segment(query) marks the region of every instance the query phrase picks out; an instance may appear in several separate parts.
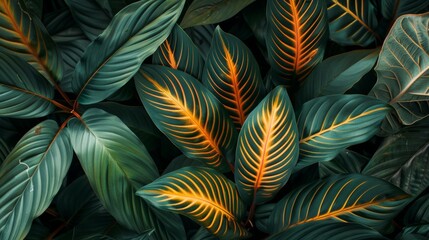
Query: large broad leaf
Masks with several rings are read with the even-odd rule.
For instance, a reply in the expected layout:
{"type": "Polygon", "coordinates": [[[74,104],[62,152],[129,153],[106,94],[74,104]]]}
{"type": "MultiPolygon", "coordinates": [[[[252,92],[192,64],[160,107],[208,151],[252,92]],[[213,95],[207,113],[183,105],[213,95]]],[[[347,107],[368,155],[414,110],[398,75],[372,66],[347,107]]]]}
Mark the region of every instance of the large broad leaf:
{"type": "Polygon", "coordinates": [[[184,236],[184,230],[179,218],[169,213],[156,213],[148,207],[146,203],[135,195],[135,191],[142,186],[152,181],[158,177],[157,169],[147,150],[137,137],[116,117],[98,109],[88,109],[80,120],[76,119],[70,120],[69,125],[72,145],[94,191],[105,207],[120,224],[139,233],[155,228],[157,237],[161,239],[179,239],[184,236]]]}
{"type": "Polygon", "coordinates": [[[296,124],[294,111],[285,87],[278,86],[252,111],[242,128],[239,135],[236,153],[235,171],[235,181],[241,197],[247,203],[260,204],[273,198],[276,194],[286,183],[290,176],[298,158],[299,152],[298,130],[296,124]]]}
{"type": "Polygon", "coordinates": [[[289,193],[280,201],[276,205],[269,220],[271,233],[278,232],[310,222],[330,219],[340,222],[352,222],[359,223],[377,230],[383,230],[386,226],[401,210],[408,202],[408,195],[398,188],[382,180],[376,178],[355,174],[349,175],[338,175],[311,183],[297,188],[293,190],[289,193]]]}
{"type": "Polygon", "coordinates": [[[32,118],[45,116],[52,112],[56,107],[51,103],[54,96],[54,88],[45,80],[43,76],[34,69],[26,62],[14,56],[7,55],[0,52],[0,116],[19,118],[32,118]]]}
{"type": "Polygon", "coordinates": [[[326,13],[326,7],[324,1],[288,0],[273,0],[267,2],[267,12],[268,26],[267,39],[268,59],[271,66],[280,76],[281,79],[274,80],[280,84],[295,84],[294,81],[302,81],[322,59],[324,54],[324,49],[328,34],[328,29],[326,13]]]}
{"type": "Polygon", "coordinates": [[[188,8],[183,18],[181,23],[181,27],[186,28],[199,25],[204,25],[216,23],[229,19],[235,15],[248,5],[256,0],[243,0],[239,1],[233,0],[194,0],[188,8]]]}
{"type": "Polygon", "coordinates": [[[203,83],[223,104],[238,129],[240,129],[248,115],[264,96],[265,92],[264,86],[258,64],[250,50],[246,45],[233,35],[223,32],[218,26],[214,34],[211,47],[204,68],[203,79],[203,83]]]}
{"type": "Polygon", "coordinates": [[[322,178],[338,174],[360,173],[368,162],[370,162],[368,158],[356,152],[346,149],[345,149],[336,156],[333,160],[329,161],[319,162],[319,174],[321,178],[322,178]]]}
{"type": "Polygon", "coordinates": [[[418,195],[429,186],[429,174],[427,174],[429,167],[429,121],[423,120],[424,122],[404,129],[398,133],[385,139],[382,145],[373,156],[368,164],[365,168],[362,173],[366,175],[371,175],[391,182],[405,191],[413,195],[418,195]]]}
{"type": "Polygon", "coordinates": [[[227,239],[236,239],[249,236],[244,227],[240,225],[246,212],[245,206],[240,199],[233,183],[215,170],[209,168],[195,167],[186,167],[163,176],[150,184],[137,191],[137,195],[142,197],[153,205],[160,209],[179,213],[192,219],[207,229],[215,235],[227,239]]]}
{"type": "Polygon", "coordinates": [[[237,136],[233,123],[228,117],[221,103],[203,85],[190,75],[177,70],[161,66],[144,65],[136,76],[136,87],[142,102],[156,126],[188,157],[194,159],[202,161],[208,165],[222,171],[227,171],[233,168],[231,164],[234,159],[235,147],[237,136]]]}
{"type": "Polygon", "coordinates": [[[195,77],[196,79],[201,80],[203,71],[204,64],[204,60],[198,48],[192,41],[186,33],[179,25],[175,25],[170,35],[164,42],[157,50],[153,55],[152,59],[153,63],[161,65],[166,66],[183,71],[195,77]]]}
{"type": "Polygon", "coordinates": [[[331,221],[319,221],[311,222],[296,226],[281,232],[275,234],[269,237],[268,240],[285,240],[283,239],[292,240],[313,239],[322,240],[345,240],[343,239],[352,240],[389,240],[384,237],[378,232],[373,229],[367,227],[360,224],[331,221]]]}
{"type": "Polygon", "coordinates": [[[61,56],[56,47],[40,20],[37,16],[32,16],[32,11],[26,11],[25,6],[21,1],[15,0],[0,0],[0,51],[23,58],[23,59],[34,67],[53,83],[62,77],[62,65],[61,56]]]}
{"type": "Polygon", "coordinates": [[[52,120],[46,120],[33,128],[25,134],[8,156],[0,167],[0,239],[23,239],[30,229],[32,220],[43,213],[50,204],[53,198],[58,191],[71,163],[73,154],[68,135],[66,131],[58,128],[58,125],[52,120]]]}
{"type": "Polygon", "coordinates": [[[414,13],[418,13],[424,10],[426,8],[425,7],[429,6],[429,1],[425,0],[382,0],[381,3],[381,12],[383,16],[387,19],[391,19],[394,20],[400,16],[405,14],[414,13]]]}
{"type": "Polygon", "coordinates": [[[410,206],[405,214],[404,218],[404,222],[407,226],[419,224],[429,224],[429,194],[425,194],[420,197],[414,202],[410,206]]]}
{"type": "Polygon", "coordinates": [[[378,62],[375,69],[378,77],[377,82],[372,91],[377,98],[387,102],[393,106],[402,124],[409,125],[429,115],[429,33],[429,14],[414,16],[409,15],[398,18],[386,39],[381,50],[378,62]]]}
{"type": "Polygon", "coordinates": [[[98,102],[105,99],[129,81],[139,68],[142,62],[156,50],[168,36],[182,9],[185,1],[181,0],[168,0],[164,1],[154,0],[146,0],[137,2],[129,5],[115,15],[110,24],[101,35],[94,40],[88,47],[79,63],[77,64],[72,85],[73,91],[78,94],[78,102],[84,104],[89,104],[98,102]]]}
{"type": "Polygon", "coordinates": [[[330,39],[342,45],[354,45],[367,46],[375,41],[376,39],[380,40],[378,34],[374,31],[378,24],[376,13],[376,9],[372,2],[373,1],[353,0],[328,0],[328,12],[330,36],[330,39]]]}
{"type": "Polygon", "coordinates": [[[331,95],[314,99],[308,102],[303,105],[297,121],[300,134],[300,158],[297,167],[301,168],[317,162],[328,161],[332,159],[341,151],[349,146],[364,142],[370,139],[378,130],[381,123],[390,109],[386,103],[368,96],[360,95],[331,95]]]}
{"type": "Polygon", "coordinates": [[[356,50],[337,55],[326,59],[317,66],[306,79],[300,88],[297,95],[297,99],[300,104],[302,104],[314,98],[329,95],[338,94],[342,94],[351,88],[367,73],[373,68],[378,56],[379,50],[356,50]]]}

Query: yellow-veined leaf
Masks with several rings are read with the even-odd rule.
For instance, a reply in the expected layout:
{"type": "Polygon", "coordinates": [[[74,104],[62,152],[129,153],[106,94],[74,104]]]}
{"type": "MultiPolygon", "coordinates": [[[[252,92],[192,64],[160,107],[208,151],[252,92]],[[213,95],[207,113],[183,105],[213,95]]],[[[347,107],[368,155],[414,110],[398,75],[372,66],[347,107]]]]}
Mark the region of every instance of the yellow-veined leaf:
{"type": "Polygon", "coordinates": [[[142,197],[153,205],[160,209],[175,212],[187,216],[206,228],[215,235],[223,239],[238,239],[248,236],[248,233],[240,223],[243,219],[246,212],[245,206],[239,197],[236,189],[234,183],[213,169],[202,167],[186,167],[165,175],[161,177],[137,191],[137,195],[142,197]]]}
{"type": "Polygon", "coordinates": [[[287,84],[294,85],[296,81],[302,81],[322,59],[324,54],[324,49],[328,34],[327,27],[326,6],[324,1],[320,0],[309,1],[305,0],[269,0],[267,7],[268,30],[266,39],[267,45],[269,62],[272,68],[281,78],[274,81],[279,84],[287,84]]]}
{"type": "Polygon", "coordinates": [[[285,87],[278,86],[252,111],[242,128],[239,135],[236,153],[235,172],[235,181],[241,197],[247,203],[260,204],[273,198],[276,194],[286,183],[290,176],[298,158],[299,152],[298,130],[296,124],[294,111],[285,87]]]}
{"type": "Polygon", "coordinates": [[[233,124],[222,105],[211,92],[206,89],[203,85],[190,75],[183,72],[162,66],[150,65],[144,65],[136,76],[136,87],[141,100],[150,116],[155,124],[187,157],[201,161],[210,166],[222,171],[227,171],[233,168],[232,163],[234,159],[235,147],[237,135],[233,124]]]}
{"type": "Polygon", "coordinates": [[[214,34],[211,47],[204,68],[203,79],[203,83],[222,103],[228,112],[236,127],[240,129],[249,114],[265,95],[265,90],[258,64],[252,53],[241,40],[230,34],[223,32],[218,26],[214,34]]]}

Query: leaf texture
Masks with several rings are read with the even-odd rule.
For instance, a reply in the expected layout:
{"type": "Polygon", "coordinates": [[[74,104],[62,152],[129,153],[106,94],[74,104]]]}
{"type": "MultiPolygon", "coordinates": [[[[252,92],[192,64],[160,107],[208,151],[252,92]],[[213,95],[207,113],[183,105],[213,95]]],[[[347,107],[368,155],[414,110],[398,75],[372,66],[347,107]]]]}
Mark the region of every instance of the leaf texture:
{"type": "Polygon", "coordinates": [[[46,120],[33,128],[25,134],[8,156],[0,167],[0,239],[23,239],[30,229],[32,220],[42,214],[48,207],[58,191],[71,163],[73,154],[68,135],[66,131],[58,128],[58,125],[52,120],[46,120]]]}
{"type": "Polygon", "coordinates": [[[331,161],[319,162],[319,174],[321,178],[323,178],[338,174],[342,174],[361,173],[366,164],[370,161],[368,158],[356,152],[346,149],[341,152],[331,161]]]}
{"type": "Polygon", "coordinates": [[[276,194],[287,182],[297,161],[299,153],[299,148],[298,131],[292,104],[289,99],[286,88],[278,86],[261,102],[249,116],[240,132],[237,146],[235,168],[236,166],[235,179],[239,193],[242,199],[249,204],[260,204],[273,198],[276,194]]]}
{"type": "Polygon", "coordinates": [[[381,3],[381,12],[383,16],[387,19],[391,19],[394,20],[400,16],[406,14],[414,13],[418,13],[420,12],[424,9],[429,6],[429,1],[423,0],[382,0],[381,3]]]}
{"type": "Polygon", "coordinates": [[[158,208],[165,210],[172,211],[187,216],[201,225],[206,228],[216,236],[227,239],[236,239],[248,236],[248,234],[240,222],[243,218],[246,211],[245,206],[240,199],[233,183],[215,170],[203,167],[186,167],[179,170],[175,171],[163,176],[152,183],[145,186],[136,193],[158,208]]]}
{"type": "Polygon", "coordinates": [[[148,65],[144,65],[136,76],[136,87],[141,100],[154,123],[187,157],[201,161],[210,166],[222,171],[227,171],[232,168],[228,167],[228,162],[233,162],[237,135],[232,122],[227,116],[227,114],[221,103],[199,82],[191,76],[183,72],[162,66],[148,65]]]}
{"type": "Polygon", "coordinates": [[[88,47],[80,61],[77,65],[74,74],[74,79],[72,86],[73,91],[78,94],[78,102],[82,104],[90,104],[102,101],[128,82],[131,78],[138,70],[142,62],[156,50],[168,36],[178,18],[185,1],[181,0],[168,0],[164,1],[152,0],[140,1],[129,5],[115,15],[111,22],[104,32],[97,37],[88,47]]]}

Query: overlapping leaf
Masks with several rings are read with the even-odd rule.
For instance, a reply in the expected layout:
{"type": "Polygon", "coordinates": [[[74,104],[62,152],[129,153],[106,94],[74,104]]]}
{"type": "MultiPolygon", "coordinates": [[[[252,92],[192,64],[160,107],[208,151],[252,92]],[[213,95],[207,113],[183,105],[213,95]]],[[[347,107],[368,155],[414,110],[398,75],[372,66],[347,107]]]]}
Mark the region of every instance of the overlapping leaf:
{"type": "Polygon", "coordinates": [[[10,152],[10,148],[6,142],[1,138],[0,139],[0,166],[4,160],[5,160],[7,156],[10,152]]]}
{"type": "Polygon", "coordinates": [[[223,32],[218,26],[214,34],[211,47],[204,68],[203,79],[203,83],[222,103],[228,112],[236,127],[240,129],[249,114],[264,96],[265,92],[263,83],[258,64],[250,50],[246,45],[233,35],[223,32]]]}
{"type": "Polygon", "coordinates": [[[364,142],[370,139],[378,130],[381,123],[390,109],[386,103],[368,96],[360,95],[332,95],[317,98],[307,102],[303,105],[297,121],[300,134],[300,158],[296,168],[301,168],[317,162],[328,161],[332,159],[342,150],[352,145],[364,142]]]}
{"type": "Polygon", "coordinates": [[[299,152],[298,131],[295,120],[295,116],[292,105],[289,99],[286,88],[279,86],[272,91],[255,109],[249,116],[242,128],[239,135],[236,153],[235,172],[235,181],[241,197],[247,203],[260,204],[273,198],[276,194],[286,183],[290,176],[298,158],[299,152]]]}
{"type": "Polygon", "coordinates": [[[429,115],[429,34],[428,30],[429,26],[429,14],[421,14],[423,15],[413,16],[409,15],[398,18],[386,39],[381,50],[378,62],[375,69],[378,77],[377,82],[372,91],[377,98],[387,102],[393,106],[402,124],[409,125],[429,115]]]}
{"type": "Polygon", "coordinates": [[[30,229],[31,223],[34,218],[42,214],[49,205],[58,191],[72,161],[72,151],[67,132],[62,129],[59,129],[57,124],[52,120],[46,120],[33,128],[25,134],[8,156],[0,167],[0,239],[23,239],[30,229]]]}
{"type": "Polygon", "coordinates": [[[31,11],[26,11],[26,6],[21,1],[13,0],[0,0],[0,51],[23,58],[27,62],[29,63],[53,83],[62,77],[62,65],[61,56],[52,40],[38,17],[31,15],[31,11]]]}
{"type": "Polygon", "coordinates": [[[94,191],[105,207],[120,224],[139,233],[155,228],[157,237],[161,239],[180,239],[184,233],[183,227],[178,217],[169,213],[156,213],[141,199],[135,195],[135,191],[142,186],[152,181],[158,177],[157,169],[147,150],[137,137],[116,117],[98,109],[88,109],[83,115],[81,120],[75,119],[70,120],[69,125],[72,145],[94,191]]]}
{"type": "Polygon", "coordinates": [[[407,226],[419,224],[429,224],[429,194],[425,194],[421,196],[418,199],[412,203],[405,214],[404,218],[404,222],[407,226]]]}
{"type": "Polygon", "coordinates": [[[268,29],[266,41],[267,41],[268,59],[271,66],[275,71],[280,74],[281,78],[275,81],[281,85],[288,83],[295,84],[293,81],[302,81],[323,58],[325,44],[327,39],[327,26],[326,5],[323,1],[288,0],[286,1],[274,0],[268,1],[267,9],[268,29]]]}
{"type": "Polygon", "coordinates": [[[240,199],[233,183],[215,170],[209,168],[199,167],[186,167],[179,170],[175,171],[163,176],[152,183],[145,186],[136,193],[158,208],[178,213],[187,216],[206,228],[216,236],[227,239],[238,239],[249,235],[240,223],[243,218],[246,211],[245,206],[240,199]]]}
{"type": "Polygon", "coordinates": [[[55,107],[51,102],[54,95],[54,89],[44,78],[44,77],[24,61],[16,57],[7,55],[0,52],[0,116],[20,118],[30,118],[41,117],[47,115],[53,111],[55,107]]]}
{"type": "Polygon", "coordinates": [[[376,178],[355,174],[349,175],[338,175],[311,183],[293,190],[277,203],[269,220],[271,233],[279,232],[311,222],[325,220],[333,220],[339,222],[350,222],[359,223],[374,229],[380,230],[384,229],[391,219],[397,215],[408,202],[408,195],[396,187],[382,180],[376,178]]]}
{"type": "Polygon", "coordinates": [[[202,79],[202,75],[204,64],[204,60],[198,48],[192,41],[183,29],[179,25],[175,25],[170,35],[164,42],[157,50],[153,55],[152,59],[153,63],[161,65],[166,66],[183,71],[191,75],[200,81],[202,79]]]}
{"type": "Polygon", "coordinates": [[[331,161],[319,162],[319,174],[321,178],[322,178],[338,174],[360,173],[368,162],[370,162],[368,158],[356,152],[346,149],[341,152],[331,161]]]}
{"type": "Polygon", "coordinates": [[[232,122],[228,117],[221,103],[199,82],[191,76],[183,72],[162,66],[148,65],[144,65],[136,76],[136,86],[139,96],[150,116],[155,124],[187,157],[201,161],[210,166],[216,168],[221,171],[229,171],[228,162],[233,162],[237,135],[232,122]]]}
{"type": "Polygon", "coordinates": [[[215,25],[211,24],[207,25],[197,26],[185,29],[185,31],[191,39],[196,45],[200,51],[204,59],[206,59],[211,46],[211,42],[215,29],[215,25]]]}
{"type": "Polygon", "coordinates": [[[78,94],[78,99],[79,103],[86,104],[96,103],[106,98],[128,82],[131,78],[138,70],[142,62],[156,50],[168,36],[182,9],[185,1],[181,0],[168,0],[164,1],[154,0],[149,0],[145,1],[140,1],[129,5],[115,15],[108,27],[88,47],[79,63],[77,64],[72,85],[73,91],[78,94]]]}
{"type": "Polygon", "coordinates": [[[422,11],[425,7],[429,6],[429,1],[423,0],[382,0],[381,3],[381,12],[383,16],[387,19],[391,19],[394,20],[400,16],[405,14],[414,13],[418,13],[422,11]]]}
{"type": "Polygon", "coordinates": [[[378,24],[378,21],[376,15],[376,9],[372,2],[373,1],[351,0],[328,0],[328,12],[330,36],[332,40],[342,45],[354,45],[367,46],[374,42],[379,37],[375,30],[378,24]]]}

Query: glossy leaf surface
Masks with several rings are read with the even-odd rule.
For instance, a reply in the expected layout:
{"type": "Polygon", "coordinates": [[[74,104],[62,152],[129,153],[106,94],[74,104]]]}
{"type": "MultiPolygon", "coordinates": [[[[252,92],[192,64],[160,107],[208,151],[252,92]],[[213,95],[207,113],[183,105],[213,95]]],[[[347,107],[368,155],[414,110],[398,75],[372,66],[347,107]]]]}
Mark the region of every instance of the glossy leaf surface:
{"type": "Polygon", "coordinates": [[[71,163],[73,154],[68,135],[66,131],[58,128],[58,125],[52,120],[46,120],[33,128],[24,135],[2,164],[0,168],[0,239],[23,239],[30,229],[32,220],[43,213],[49,205],[58,191],[71,163]]]}
{"type": "Polygon", "coordinates": [[[422,11],[425,7],[429,6],[429,1],[423,0],[382,0],[381,3],[381,12],[383,16],[387,19],[392,19],[394,20],[400,16],[406,14],[414,13],[418,13],[422,11]]]}
{"type": "Polygon", "coordinates": [[[165,1],[151,0],[141,1],[129,5],[115,15],[111,22],[104,32],[97,37],[88,47],[80,61],[77,65],[74,74],[74,79],[72,86],[73,91],[78,94],[78,99],[79,103],[86,104],[96,103],[106,98],[128,82],[131,78],[138,70],[142,62],[156,50],[168,36],[177,19],[184,4],[184,0],[169,0],[165,1]]]}
{"type": "Polygon", "coordinates": [[[217,27],[214,34],[211,47],[204,68],[203,79],[203,83],[222,103],[234,122],[237,129],[240,129],[249,114],[264,96],[265,93],[262,79],[258,64],[252,53],[243,42],[236,37],[221,30],[220,27],[217,27]]]}
{"type": "Polygon", "coordinates": [[[299,148],[298,131],[295,120],[295,115],[286,88],[279,86],[272,91],[251,113],[242,128],[239,135],[236,153],[235,172],[235,181],[241,197],[247,204],[260,204],[273,198],[276,194],[286,183],[290,176],[298,158],[299,152],[299,148]]]}
{"type": "Polygon", "coordinates": [[[222,238],[232,239],[236,239],[248,236],[248,234],[240,222],[243,218],[246,210],[244,204],[240,199],[233,183],[215,170],[209,168],[193,167],[186,167],[170,173],[161,177],[137,191],[137,194],[158,208],[175,212],[187,216],[206,228],[215,235],[222,238]]]}
{"type": "Polygon", "coordinates": [[[226,112],[221,104],[203,85],[190,75],[177,70],[161,66],[144,65],[136,77],[136,87],[139,94],[140,98],[154,123],[187,157],[201,161],[210,166],[222,171],[228,171],[228,161],[233,163],[237,135],[232,122],[228,117],[226,112]]]}

